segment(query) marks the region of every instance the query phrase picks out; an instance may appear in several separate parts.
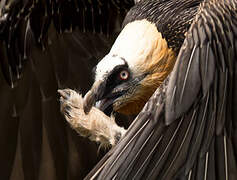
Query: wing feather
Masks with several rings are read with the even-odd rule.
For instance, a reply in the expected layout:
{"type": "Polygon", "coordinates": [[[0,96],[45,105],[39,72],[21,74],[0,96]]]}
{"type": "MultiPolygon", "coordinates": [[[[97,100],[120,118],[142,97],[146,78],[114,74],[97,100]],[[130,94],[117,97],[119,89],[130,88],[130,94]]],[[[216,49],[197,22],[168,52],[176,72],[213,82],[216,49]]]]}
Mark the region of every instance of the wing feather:
{"type": "MultiPolygon", "coordinates": [[[[148,102],[141,113],[146,112],[151,115],[144,116],[140,119],[141,115],[139,115],[124,137],[114,149],[114,152],[119,152],[119,159],[114,159],[118,155],[112,153],[107,159],[105,165],[97,173],[98,179],[139,179],[211,179],[237,179],[236,156],[237,148],[236,141],[236,87],[236,61],[237,53],[236,44],[237,34],[236,30],[237,6],[237,1],[220,1],[210,0],[202,3],[191,27],[187,33],[186,38],[181,48],[173,71],[168,79],[157,90],[148,102]],[[133,137],[135,131],[139,131],[140,136],[133,137]],[[135,143],[128,145],[128,139],[132,139],[135,143]],[[145,128],[142,124],[146,124],[145,128]]],[[[93,170],[85,179],[90,179],[93,170]]],[[[98,170],[97,166],[94,171],[98,170]]]]}
{"type": "Polygon", "coordinates": [[[79,89],[81,93],[85,93],[88,89],[92,82],[91,70],[96,63],[107,53],[113,42],[116,34],[120,31],[123,18],[130,7],[134,4],[133,0],[123,0],[119,1],[105,0],[73,0],[69,1],[65,0],[12,0],[8,1],[2,0],[0,4],[0,97],[1,100],[0,105],[0,154],[1,168],[0,175],[1,179],[48,179],[52,180],[57,179],[82,179],[99,159],[102,153],[97,154],[97,146],[78,136],[74,131],[67,127],[60,111],[57,90],[59,88],[69,87],[73,89],[79,89]]]}

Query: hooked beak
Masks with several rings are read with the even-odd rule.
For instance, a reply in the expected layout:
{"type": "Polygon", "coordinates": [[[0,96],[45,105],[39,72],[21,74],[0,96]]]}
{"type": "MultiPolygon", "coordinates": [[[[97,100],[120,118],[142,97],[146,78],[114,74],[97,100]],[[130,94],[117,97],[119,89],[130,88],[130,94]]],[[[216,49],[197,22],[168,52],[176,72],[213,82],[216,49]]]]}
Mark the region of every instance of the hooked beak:
{"type": "Polygon", "coordinates": [[[106,80],[100,80],[95,82],[92,87],[85,96],[84,98],[83,105],[84,111],[87,115],[95,103],[97,108],[104,112],[108,109],[110,111],[109,107],[114,104],[114,102],[121,98],[122,96],[126,94],[126,97],[132,96],[132,95],[139,84],[146,76],[148,74],[143,74],[127,82],[110,89],[110,87],[106,87],[106,80]]]}
{"type": "Polygon", "coordinates": [[[92,87],[85,96],[84,98],[83,105],[84,111],[87,115],[93,106],[96,104],[96,107],[102,111],[104,112],[107,108],[111,106],[117,98],[121,96],[126,92],[127,92],[128,86],[123,86],[116,88],[112,89],[110,93],[109,91],[108,94],[105,94],[106,90],[106,81],[98,81],[94,83],[92,87]]]}
{"type": "Polygon", "coordinates": [[[98,101],[103,95],[105,90],[106,82],[104,81],[96,81],[93,85],[91,89],[87,93],[84,97],[83,105],[84,111],[87,115],[89,113],[93,105],[95,105],[96,101],[98,101]]]}

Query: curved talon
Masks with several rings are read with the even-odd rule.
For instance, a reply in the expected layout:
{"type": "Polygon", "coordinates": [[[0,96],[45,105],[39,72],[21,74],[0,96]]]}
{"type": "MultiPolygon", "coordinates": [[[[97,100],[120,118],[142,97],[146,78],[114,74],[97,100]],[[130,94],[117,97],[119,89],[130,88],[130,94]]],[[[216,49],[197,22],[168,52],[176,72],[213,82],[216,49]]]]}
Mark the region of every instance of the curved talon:
{"type": "Polygon", "coordinates": [[[102,147],[106,147],[110,145],[113,146],[119,141],[126,131],[124,128],[120,127],[116,124],[113,116],[111,117],[106,116],[103,112],[98,109],[93,107],[96,95],[93,91],[89,91],[83,99],[81,95],[75,91],[70,89],[66,89],[62,90],[58,90],[58,92],[61,96],[60,99],[61,107],[61,111],[72,128],[76,130],[78,134],[84,137],[88,137],[92,141],[100,142],[102,147]],[[87,113],[91,111],[88,115],[87,113]]]}
{"type": "Polygon", "coordinates": [[[70,95],[70,90],[68,89],[60,89],[62,90],[58,89],[57,92],[65,99],[69,99],[70,95]]]}

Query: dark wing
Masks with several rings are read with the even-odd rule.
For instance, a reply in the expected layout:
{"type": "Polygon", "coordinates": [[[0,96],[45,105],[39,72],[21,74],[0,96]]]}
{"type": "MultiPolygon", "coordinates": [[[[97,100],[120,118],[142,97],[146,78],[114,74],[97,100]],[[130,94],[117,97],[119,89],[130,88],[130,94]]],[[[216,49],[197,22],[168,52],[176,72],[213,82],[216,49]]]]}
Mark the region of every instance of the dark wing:
{"type": "Polygon", "coordinates": [[[203,3],[200,8],[183,44],[178,56],[176,64],[170,78],[166,80],[162,86],[158,88],[131,126],[123,139],[107,154],[87,177],[86,179],[164,179],[207,179],[211,180],[216,179],[237,179],[237,95],[236,91],[237,85],[237,1],[227,0],[220,1],[212,0],[203,3]]]}
{"type": "Polygon", "coordinates": [[[96,145],[78,136],[67,124],[63,116],[61,115],[57,92],[58,88],[67,88],[77,89],[84,93],[88,90],[93,80],[91,74],[92,68],[109,50],[116,35],[120,30],[121,24],[126,12],[133,3],[133,0],[119,1],[101,0],[0,0],[0,7],[0,127],[0,179],[25,180],[43,179],[50,180],[82,179],[96,163],[99,159],[96,145]]]}

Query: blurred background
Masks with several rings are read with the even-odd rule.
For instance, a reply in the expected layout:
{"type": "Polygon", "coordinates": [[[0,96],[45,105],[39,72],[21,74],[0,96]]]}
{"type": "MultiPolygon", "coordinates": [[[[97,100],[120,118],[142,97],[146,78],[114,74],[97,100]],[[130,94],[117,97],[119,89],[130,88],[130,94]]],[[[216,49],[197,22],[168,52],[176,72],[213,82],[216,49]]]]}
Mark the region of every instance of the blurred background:
{"type": "Polygon", "coordinates": [[[129,9],[133,4],[132,0],[121,1],[113,0],[3,0],[0,3],[0,127],[0,180],[34,180],[38,179],[53,180],[82,179],[106,152],[106,150],[98,151],[98,145],[85,138],[80,137],[75,131],[71,129],[60,112],[59,96],[56,89],[70,88],[85,94],[90,87],[93,81],[92,69],[103,56],[107,53],[121,29],[123,19],[129,9]]]}

